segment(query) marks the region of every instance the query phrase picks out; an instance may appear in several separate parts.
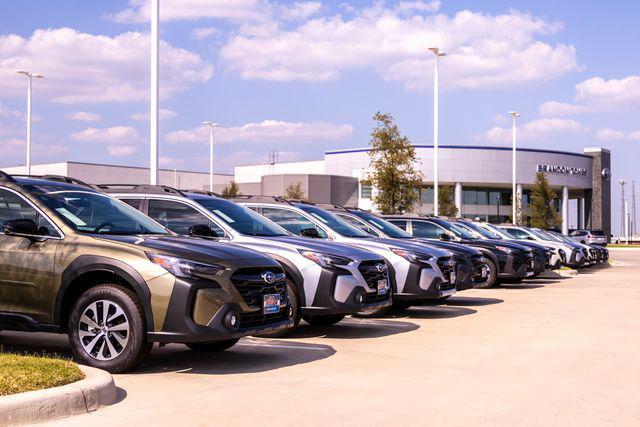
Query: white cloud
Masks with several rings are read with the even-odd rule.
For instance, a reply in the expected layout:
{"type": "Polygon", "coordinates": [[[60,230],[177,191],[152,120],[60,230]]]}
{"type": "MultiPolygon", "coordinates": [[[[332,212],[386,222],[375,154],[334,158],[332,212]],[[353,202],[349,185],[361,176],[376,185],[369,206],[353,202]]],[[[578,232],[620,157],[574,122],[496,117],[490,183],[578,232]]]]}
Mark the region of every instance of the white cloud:
{"type": "Polygon", "coordinates": [[[625,138],[625,131],[616,130],[608,128],[604,128],[598,130],[595,135],[597,139],[602,140],[619,140],[625,138]]]}
{"type": "Polygon", "coordinates": [[[192,35],[195,39],[202,40],[212,36],[220,33],[220,30],[214,27],[202,27],[198,28],[194,28],[191,32],[192,35]]]}
{"type": "Polygon", "coordinates": [[[631,132],[627,135],[627,138],[631,140],[635,140],[640,141],[640,130],[636,130],[631,132]]]}
{"type": "Polygon", "coordinates": [[[395,9],[399,12],[405,13],[410,12],[434,12],[438,11],[441,5],[441,1],[419,1],[401,1],[397,4],[395,9]]]}
{"type": "MultiPolygon", "coordinates": [[[[166,109],[159,109],[159,117],[162,121],[162,119],[171,119],[176,117],[178,113],[172,110],[166,109]]],[[[131,115],[130,118],[135,121],[148,121],[150,116],[149,112],[144,113],[136,113],[131,115]]]]}
{"type": "Polygon", "coordinates": [[[265,35],[236,34],[221,50],[221,57],[231,71],[239,73],[243,79],[324,81],[338,78],[342,71],[371,68],[387,80],[402,82],[408,89],[423,89],[432,87],[433,56],[426,49],[436,44],[449,53],[441,62],[441,81],[444,86],[478,89],[490,89],[498,87],[510,87],[549,80],[577,69],[575,47],[563,44],[552,45],[536,38],[553,34],[561,28],[560,24],[515,11],[500,15],[462,11],[451,17],[443,14],[425,16],[413,13],[422,2],[404,3],[402,12],[384,7],[384,3],[375,3],[373,7],[358,9],[353,18],[345,18],[340,15],[314,18],[290,29],[279,28],[265,35]]]}
{"type": "MultiPolygon", "coordinates": [[[[71,148],[57,144],[42,144],[36,143],[32,145],[32,157],[53,157],[64,154],[69,153],[71,148]]],[[[8,157],[10,156],[21,155],[24,153],[26,146],[26,141],[20,138],[10,138],[0,142],[0,146],[4,149],[3,155],[8,157]]]]}
{"type": "MultiPolygon", "coordinates": [[[[165,22],[177,20],[195,20],[203,18],[213,18],[229,20],[238,22],[243,21],[256,21],[263,20],[271,14],[272,6],[265,0],[161,0],[160,5],[160,12],[161,20],[165,22]]],[[[106,15],[107,18],[120,23],[141,23],[149,21],[150,13],[150,0],[129,0],[129,7],[114,14],[106,15]]]]}
{"type": "MultiPolygon", "coordinates": [[[[149,35],[135,32],[127,32],[113,37],[83,33],[70,28],[36,30],[28,39],[14,34],[0,35],[0,93],[24,97],[25,85],[24,77],[15,73],[15,69],[28,69],[44,74],[45,78],[34,81],[34,91],[40,99],[69,104],[82,103],[121,102],[143,101],[148,98],[148,74],[149,35]]],[[[213,67],[196,54],[161,41],[161,95],[165,98],[184,90],[195,84],[207,81],[213,75],[213,67]]]]}
{"type": "MultiPolygon", "coordinates": [[[[308,123],[300,122],[288,122],[272,120],[266,120],[259,123],[251,123],[238,127],[220,127],[215,129],[215,142],[220,143],[243,142],[269,142],[273,143],[284,142],[304,143],[306,142],[343,140],[353,133],[353,126],[346,124],[337,124],[317,122],[308,123]]],[[[188,130],[180,130],[168,133],[165,137],[165,141],[169,143],[209,143],[209,130],[204,125],[188,130]]]]}
{"type": "MultiPolygon", "coordinates": [[[[540,118],[525,123],[525,124],[518,126],[517,135],[519,141],[540,141],[557,134],[586,132],[590,129],[574,120],[562,118],[540,118]]],[[[493,127],[484,134],[484,138],[489,142],[498,143],[510,142],[512,137],[512,131],[510,127],[493,127]]]]}
{"type": "Polygon", "coordinates": [[[640,76],[633,75],[620,79],[614,79],[606,80],[600,77],[594,77],[583,81],[575,85],[575,98],[574,103],[567,103],[552,101],[542,104],[539,108],[540,115],[551,116],[565,116],[593,112],[636,110],[640,108],[640,76]]]}
{"type": "Polygon", "coordinates": [[[101,128],[95,128],[91,127],[71,134],[70,139],[78,141],[87,141],[103,143],[127,145],[141,140],[136,129],[131,126],[113,126],[115,127],[101,128]]]}
{"type": "Polygon", "coordinates": [[[70,113],[66,116],[70,119],[75,121],[88,122],[97,122],[102,120],[101,116],[97,114],[88,112],[78,111],[79,112],[70,113]]]}
{"type": "Polygon", "coordinates": [[[289,20],[303,20],[308,18],[319,13],[322,8],[322,3],[315,1],[305,1],[303,2],[296,2],[292,4],[288,5],[280,5],[278,9],[279,15],[282,19],[289,20]]]}
{"type": "Polygon", "coordinates": [[[111,156],[118,157],[129,156],[134,154],[138,151],[138,147],[134,145],[117,145],[115,146],[108,146],[106,147],[108,155],[111,156]]]}

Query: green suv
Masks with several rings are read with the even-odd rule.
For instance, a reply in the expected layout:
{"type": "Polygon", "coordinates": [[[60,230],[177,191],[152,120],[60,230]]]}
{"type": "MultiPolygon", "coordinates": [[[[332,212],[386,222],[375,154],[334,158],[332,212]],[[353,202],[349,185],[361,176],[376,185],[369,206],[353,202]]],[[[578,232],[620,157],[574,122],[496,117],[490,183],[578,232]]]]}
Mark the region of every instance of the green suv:
{"type": "Polygon", "coordinates": [[[275,332],[293,326],[292,313],[288,299],[284,272],[275,260],[258,252],[225,244],[178,236],[126,204],[73,179],[55,176],[37,177],[19,177],[0,173],[0,330],[37,331],[67,333],[74,356],[81,363],[114,372],[125,371],[137,365],[146,357],[154,343],[184,343],[196,351],[222,351],[234,345],[242,336],[275,332]]]}

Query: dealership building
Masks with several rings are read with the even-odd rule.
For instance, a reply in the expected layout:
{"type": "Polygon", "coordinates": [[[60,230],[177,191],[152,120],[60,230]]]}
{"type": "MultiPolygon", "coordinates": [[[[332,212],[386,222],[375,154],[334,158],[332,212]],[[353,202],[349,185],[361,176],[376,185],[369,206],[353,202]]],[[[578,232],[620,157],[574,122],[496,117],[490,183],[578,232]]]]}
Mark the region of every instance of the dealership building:
{"type": "MultiPolygon", "coordinates": [[[[330,203],[345,206],[353,206],[375,211],[376,207],[372,200],[377,190],[367,183],[370,161],[368,148],[327,151],[322,160],[235,166],[233,175],[215,174],[213,192],[220,192],[234,180],[244,195],[283,196],[290,185],[300,184],[306,199],[318,203],[330,203]]],[[[611,228],[610,151],[602,148],[588,148],[581,153],[539,149],[519,148],[517,152],[517,191],[522,201],[522,215],[526,218],[529,214],[528,204],[537,171],[544,171],[559,198],[556,205],[563,220],[563,229],[574,228],[602,229],[609,236],[611,228]]],[[[455,201],[460,216],[485,220],[496,223],[509,221],[511,216],[512,178],[512,151],[507,147],[441,145],[438,152],[439,162],[439,184],[454,187],[455,201]]],[[[51,174],[69,176],[89,183],[102,184],[147,184],[149,179],[149,168],[74,162],[32,165],[32,173],[36,175],[51,174]]],[[[418,159],[417,165],[424,177],[425,190],[421,191],[421,203],[416,205],[415,212],[429,214],[433,212],[433,191],[430,187],[433,180],[433,145],[415,145],[418,159]]],[[[209,173],[162,168],[159,175],[160,184],[185,189],[209,189],[209,173]]],[[[24,166],[2,168],[11,175],[24,173],[24,166]]]]}
{"type": "MultiPolygon", "coordinates": [[[[537,171],[543,171],[558,196],[557,207],[563,221],[563,229],[574,228],[602,229],[608,235],[611,229],[610,151],[603,148],[587,148],[581,153],[542,149],[518,148],[517,153],[517,192],[522,203],[522,215],[526,218],[529,214],[529,202],[537,171]]],[[[370,171],[369,148],[326,151],[323,160],[299,162],[235,166],[234,178],[244,194],[283,195],[289,185],[299,182],[307,198],[314,202],[353,206],[376,211],[372,199],[377,190],[367,183],[366,177],[370,171]]],[[[459,216],[470,218],[478,218],[496,223],[509,221],[511,217],[512,179],[512,150],[508,147],[471,146],[461,145],[441,145],[438,150],[439,172],[439,186],[453,186],[459,216]]],[[[414,208],[416,212],[428,214],[433,212],[433,189],[433,149],[433,145],[415,145],[418,162],[417,166],[424,176],[426,190],[421,192],[421,203],[414,208]]]]}

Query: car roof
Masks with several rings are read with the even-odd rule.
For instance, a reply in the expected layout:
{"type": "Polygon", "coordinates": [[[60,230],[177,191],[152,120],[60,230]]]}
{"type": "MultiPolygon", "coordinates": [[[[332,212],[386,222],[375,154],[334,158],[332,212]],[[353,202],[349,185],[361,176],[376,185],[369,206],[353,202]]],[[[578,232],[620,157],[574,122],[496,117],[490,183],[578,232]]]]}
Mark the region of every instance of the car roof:
{"type": "Polygon", "coordinates": [[[26,186],[26,185],[39,187],[41,189],[46,189],[49,191],[79,191],[96,193],[100,193],[100,192],[86,185],[59,181],[55,180],[32,177],[15,177],[15,183],[21,186],[26,186]]]}

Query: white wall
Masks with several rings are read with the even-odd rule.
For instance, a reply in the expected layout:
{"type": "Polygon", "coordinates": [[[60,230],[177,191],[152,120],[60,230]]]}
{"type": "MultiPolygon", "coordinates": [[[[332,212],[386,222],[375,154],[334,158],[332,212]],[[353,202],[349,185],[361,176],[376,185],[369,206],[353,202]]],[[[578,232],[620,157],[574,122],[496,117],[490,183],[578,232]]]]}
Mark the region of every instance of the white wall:
{"type": "Polygon", "coordinates": [[[253,183],[261,181],[262,176],[280,174],[325,174],[325,164],[324,160],[319,160],[315,161],[292,162],[286,163],[277,163],[273,165],[265,164],[242,166],[236,166],[234,169],[234,175],[236,183],[253,183]]]}

